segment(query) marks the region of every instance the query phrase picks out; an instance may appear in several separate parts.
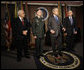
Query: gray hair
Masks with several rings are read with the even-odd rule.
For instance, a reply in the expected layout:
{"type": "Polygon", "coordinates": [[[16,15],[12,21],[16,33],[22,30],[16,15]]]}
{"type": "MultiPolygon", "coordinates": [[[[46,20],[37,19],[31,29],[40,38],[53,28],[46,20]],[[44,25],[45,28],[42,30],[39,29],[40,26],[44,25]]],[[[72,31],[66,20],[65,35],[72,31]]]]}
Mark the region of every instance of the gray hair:
{"type": "Polygon", "coordinates": [[[19,10],[18,13],[18,17],[20,14],[23,10],[19,10]]]}

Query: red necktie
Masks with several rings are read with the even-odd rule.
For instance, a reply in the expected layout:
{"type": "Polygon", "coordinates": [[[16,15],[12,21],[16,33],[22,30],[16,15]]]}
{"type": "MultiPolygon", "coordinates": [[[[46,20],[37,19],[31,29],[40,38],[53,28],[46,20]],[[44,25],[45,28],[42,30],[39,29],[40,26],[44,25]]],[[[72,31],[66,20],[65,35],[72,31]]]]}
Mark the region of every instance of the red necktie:
{"type": "Polygon", "coordinates": [[[22,19],[22,23],[24,26],[24,21],[22,19]]]}

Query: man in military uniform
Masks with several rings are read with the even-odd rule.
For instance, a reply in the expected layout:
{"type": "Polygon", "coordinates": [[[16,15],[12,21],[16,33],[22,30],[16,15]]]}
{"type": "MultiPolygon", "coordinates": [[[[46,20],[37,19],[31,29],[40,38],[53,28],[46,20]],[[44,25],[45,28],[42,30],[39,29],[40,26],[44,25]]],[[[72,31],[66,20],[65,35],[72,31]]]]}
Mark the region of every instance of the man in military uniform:
{"type": "Polygon", "coordinates": [[[32,30],[35,41],[35,44],[36,48],[35,46],[36,50],[36,55],[38,58],[41,54],[42,55],[43,50],[42,49],[44,42],[45,28],[45,24],[42,17],[42,12],[39,8],[36,12],[36,15],[33,21],[32,26],[32,30]]]}

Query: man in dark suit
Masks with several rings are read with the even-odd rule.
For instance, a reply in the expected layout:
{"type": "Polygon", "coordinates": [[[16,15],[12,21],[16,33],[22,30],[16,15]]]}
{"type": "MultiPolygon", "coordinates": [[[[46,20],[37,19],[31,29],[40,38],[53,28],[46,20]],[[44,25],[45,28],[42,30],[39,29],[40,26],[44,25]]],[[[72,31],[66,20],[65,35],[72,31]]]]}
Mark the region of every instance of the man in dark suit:
{"type": "Polygon", "coordinates": [[[68,12],[68,17],[64,18],[63,27],[64,25],[65,31],[66,35],[65,33],[66,37],[67,49],[69,50],[73,50],[74,40],[75,36],[74,38],[74,34],[77,34],[77,30],[76,21],[74,17],[73,18],[73,13],[70,9],[68,12]]]}
{"type": "Polygon", "coordinates": [[[50,16],[48,26],[49,31],[50,29],[51,42],[53,53],[56,58],[59,58],[59,55],[62,56],[61,49],[62,51],[62,40],[61,29],[61,25],[60,21],[61,21],[59,17],[58,16],[59,12],[58,14],[58,8],[55,8],[52,10],[53,14],[54,15],[50,16]],[[57,45],[56,46],[56,44],[57,44],[57,45]]]}
{"type": "Polygon", "coordinates": [[[24,50],[24,56],[28,58],[29,58],[28,47],[28,40],[27,42],[28,38],[28,34],[30,34],[28,32],[30,28],[29,24],[26,18],[25,19],[25,14],[23,10],[19,10],[18,12],[18,16],[15,20],[15,23],[13,29],[14,27],[13,31],[14,29],[14,36],[16,45],[15,45],[17,49],[17,61],[21,61],[22,54],[22,50],[24,50]]]}

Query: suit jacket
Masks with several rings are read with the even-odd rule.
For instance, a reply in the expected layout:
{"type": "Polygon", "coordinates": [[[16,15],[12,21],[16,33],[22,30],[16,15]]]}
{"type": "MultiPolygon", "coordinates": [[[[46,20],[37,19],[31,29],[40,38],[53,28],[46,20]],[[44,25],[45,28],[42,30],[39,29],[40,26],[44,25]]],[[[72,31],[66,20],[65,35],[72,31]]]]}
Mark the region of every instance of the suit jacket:
{"type": "Polygon", "coordinates": [[[41,21],[44,19],[36,17],[33,19],[32,28],[33,35],[38,37],[39,38],[43,38],[45,33],[45,25],[44,21],[41,21]]]}
{"type": "Polygon", "coordinates": [[[24,18],[24,24],[23,26],[22,22],[19,17],[15,19],[15,23],[13,24],[14,28],[13,26],[14,36],[14,38],[17,40],[22,40],[24,38],[28,39],[29,34],[30,26],[26,18],[24,18]],[[26,36],[24,35],[23,34],[23,30],[27,30],[28,31],[26,36]]]}
{"type": "Polygon", "coordinates": [[[75,30],[77,30],[76,23],[76,21],[74,17],[72,15],[73,22],[72,26],[71,23],[69,19],[69,17],[64,18],[63,26],[66,28],[66,32],[69,36],[73,34],[75,28],[75,30]]]}
{"type": "Polygon", "coordinates": [[[51,34],[51,36],[58,36],[61,32],[60,31],[61,25],[60,21],[61,21],[59,17],[58,16],[59,22],[58,24],[57,22],[54,17],[55,16],[51,16],[49,19],[48,25],[48,29],[51,30],[51,29],[55,31],[55,34],[51,34]]]}

